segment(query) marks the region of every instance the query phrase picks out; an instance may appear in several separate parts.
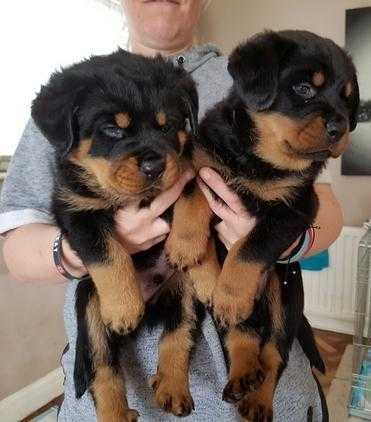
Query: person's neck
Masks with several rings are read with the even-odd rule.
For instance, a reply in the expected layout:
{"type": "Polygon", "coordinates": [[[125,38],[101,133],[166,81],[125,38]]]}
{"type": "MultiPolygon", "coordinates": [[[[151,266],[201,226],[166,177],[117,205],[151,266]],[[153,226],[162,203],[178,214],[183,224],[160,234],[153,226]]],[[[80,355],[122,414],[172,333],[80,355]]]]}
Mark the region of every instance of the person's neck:
{"type": "Polygon", "coordinates": [[[159,54],[164,57],[179,54],[191,48],[193,44],[192,40],[191,40],[183,46],[178,48],[170,49],[155,49],[147,46],[141,43],[134,39],[131,42],[131,52],[142,55],[151,57],[155,56],[159,54]]]}

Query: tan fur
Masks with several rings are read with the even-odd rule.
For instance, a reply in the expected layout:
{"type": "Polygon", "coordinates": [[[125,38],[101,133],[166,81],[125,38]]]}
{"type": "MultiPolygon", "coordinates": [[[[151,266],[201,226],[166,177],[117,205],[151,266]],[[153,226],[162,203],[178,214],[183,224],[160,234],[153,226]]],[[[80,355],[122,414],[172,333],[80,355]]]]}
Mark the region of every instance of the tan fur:
{"type": "Polygon", "coordinates": [[[331,157],[336,158],[338,158],[346,149],[350,143],[350,138],[349,131],[347,131],[337,143],[330,147],[331,155],[331,157]]]}
{"type": "Polygon", "coordinates": [[[262,372],[262,368],[259,361],[260,349],[260,340],[257,335],[247,332],[243,332],[237,329],[231,329],[228,333],[226,339],[226,345],[230,362],[228,389],[230,389],[236,394],[242,394],[246,392],[246,386],[242,380],[246,380],[246,382],[251,383],[251,388],[260,384],[258,380],[258,372],[262,372]]]}
{"type": "Polygon", "coordinates": [[[325,82],[325,76],[323,72],[322,71],[318,71],[313,74],[312,81],[315,87],[321,87],[325,82]]]}
{"type": "Polygon", "coordinates": [[[161,111],[156,114],[156,120],[159,126],[162,126],[166,125],[167,119],[167,118],[166,114],[162,111],[161,111]]]}
{"type": "Polygon", "coordinates": [[[221,270],[216,253],[215,243],[213,239],[210,239],[207,249],[207,252],[200,265],[191,266],[188,271],[188,275],[193,282],[193,284],[197,298],[205,305],[210,305],[212,300],[212,294],[221,270]]]}
{"type": "Polygon", "coordinates": [[[252,193],[264,201],[283,201],[287,203],[295,199],[295,189],[304,183],[302,178],[295,176],[290,176],[283,179],[262,181],[249,179],[239,178],[234,179],[234,184],[238,185],[240,190],[244,190],[252,193]]]}
{"type": "Polygon", "coordinates": [[[112,237],[107,239],[108,254],[108,258],[105,264],[97,265],[89,265],[88,269],[97,289],[99,297],[101,314],[104,324],[107,325],[116,332],[128,332],[136,328],[144,313],[144,304],[140,288],[137,281],[134,267],[131,258],[125,251],[122,245],[112,237]]]}
{"type": "Polygon", "coordinates": [[[58,196],[64,203],[68,205],[69,209],[74,211],[93,210],[99,210],[106,209],[112,206],[113,204],[105,199],[101,198],[96,198],[84,197],[73,192],[66,188],[60,188],[58,191],[58,196]]]}
{"type": "Polygon", "coordinates": [[[181,148],[180,154],[182,154],[184,147],[189,138],[188,134],[185,131],[181,130],[182,131],[178,131],[177,135],[181,148]]]}
{"type": "Polygon", "coordinates": [[[245,417],[251,420],[256,411],[261,411],[263,410],[265,418],[272,418],[273,398],[276,385],[278,372],[282,362],[282,360],[275,344],[269,341],[263,348],[260,357],[261,362],[266,375],[264,382],[261,385],[256,391],[249,394],[239,402],[238,407],[241,414],[245,417]]]}
{"type": "Polygon", "coordinates": [[[134,410],[129,409],[125,395],[125,389],[123,380],[121,374],[114,373],[113,369],[108,366],[103,366],[96,368],[95,378],[92,385],[92,388],[96,405],[97,415],[98,422],[136,422],[139,414],[134,410]]]}
{"type": "Polygon", "coordinates": [[[348,97],[353,93],[353,86],[351,82],[349,80],[345,86],[345,96],[348,97]]]}
{"type": "Polygon", "coordinates": [[[272,320],[272,324],[275,332],[284,333],[284,313],[281,296],[280,282],[276,273],[272,272],[269,276],[269,279],[266,284],[266,288],[267,296],[270,306],[270,311],[272,320]]]}
{"type": "Polygon", "coordinates": [[[93,356],[94,367],[97,368],[107,364],[108,347],[106,335],[106,329],[101,318],[99,301],[97,293],[92,295],[92,296],[87,306],[86,313],[86,317],[87,327],[91,344],[93,356]]]}
{"type": "Polygon", "coordinates": [[[167,154],[165,171],[164,172],[161,179],[161,186],[162,190],[167,190],[177,182],[183,170],[183,163],[179,161],[175,155],[171,154],[167,154]]]}
{"type": "Polygon", "coordinates": [[[125,129],[129,127],[131,122],[131,118],[128,113],[119,113],[115,115],[115,121],[117,125],[121,128],[125,129]]]}
{"type": "Polygon", "coordinates": [[[242,238],[233,245],[229,252],[225,261],[220,275],[213,293],[213,306],[215,318],[218,318],[222,326],[233,326],[249,317],[253,309],[255,298],[262,282],[263,269],[262,264],[254,262],[243,262],[239,257],[239,250],[246,239],[242,238]]]}
{"type": "Polygon", "coordinates": [[[155,398],[158,405],[165,410],[172,413],[177,416],[182,416],[186,408],[190,412],[193,407],[193,401],[189,389],[189,384],[188,377],[190,353],[193,345],[192,333],[191,332],[195,325],[195,317],[192,298],[193,291],[190,285],[183,281],[181,287],[183,291],[182,303],[183,315],[183,321],[179,327],[162,338],[159,347],[159,356],[157,374],[151,378],[150,383],[155,392],[155,398]]]}
{"type": "Polygon", "coordinates": [[[206,255],[210,231],[210,221],[212,213],[205,197],[197,185],[191,196],[180,196],[175,204],[173,220],[171,230],[165,245],[165,249],[169,257],[171,263],[181,269],[197,264],[206,255]]]}
{"type": "Polygon", "coordinates": [[[70,158],[74,158],[77,162],[85,158],[89,153],[92,144],[92,140],[90,139],[84,139],[80,141],[80,142],[77,149],[74,149],[70,154],[70,158]]]}
{"type": "Polygon", "coordinates": [[[275,167],[279,169],[301,171],[306,169],[312,164],[312,160],[300,157],[295,151],[299,153],[311,152],[328,147],[326,140],[326,129],[324,125],[324,121],[320,118],[315,118],[309,121],[296,121],[278,113],[266,112],[260,113],[253,113],[252,116],[257,127],[259,139],[255,147],[255,153],[265,161],[270,163],[275,167]]]}

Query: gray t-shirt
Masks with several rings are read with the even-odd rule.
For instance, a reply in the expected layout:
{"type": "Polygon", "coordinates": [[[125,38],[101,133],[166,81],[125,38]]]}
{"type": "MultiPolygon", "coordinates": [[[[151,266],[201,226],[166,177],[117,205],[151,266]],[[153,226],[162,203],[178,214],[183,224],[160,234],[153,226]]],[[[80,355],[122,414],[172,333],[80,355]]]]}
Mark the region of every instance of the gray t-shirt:
{"type": "MultiPolygon", "coordinates": [[[[0,234],[23,225],[33,223],[53,223],[51,212],[51,195],[55,173],[55,165],[53,149],[37,128],[32,120],[30,120],[14,155],[1,193],[0,208],[0,234]]],[[[209,315],[202,324],[202,332],[193,354],[190,372],[190,386],[195,404],[195,411],[184,420],[201,422],[208,421],[223,422],[240,420],[234,406],[221,401],[222,391],[227,381],[227,371],[219,336],[209,315]]],[[[289,363],[282,376],[275,394],[274,411],[274,420],[284,422],[303,422],[307,420],[308,409],[311,408],[313,422],[322,420],[321,402],[316,382],[313,378],[309,363],[297,342],[294,342],[290,355],[289,363]]],[[[143,329],[134,341],[129,341],[123,355],[122,363],[126,377],[129,405],[139,411],[141,421],[170,421],[178,419],[159,411],[153,403],[151,392],[146,382],[156,371],[158,341],[161,334],[161,328],[150,331],[143,329]]],[[[197,82],[200,102],[200,118],[204,115],[205,111],[225,96],[231,85],[231,79],[226,69],[227,61],[214,46],[207,45],[193,48],[182,55],[182,64],[197,82]]],[[[65,398],[59,414],[59,422],[86,422],[96,420],[93,402],[88,392],[79,401],[75,397],[73,379],[76,333],[77,329],[74,308],[76,283],[70,282],[67,289],[64,313],[66,331],[70,347],[62,357],[62,364],[65,374],[65,398]]],[[[323,183],[329,183],[329,174],[325,171],[317,181],[323,183]]],[[[180,63],[179,56],[171,59],[180,63]]]]}

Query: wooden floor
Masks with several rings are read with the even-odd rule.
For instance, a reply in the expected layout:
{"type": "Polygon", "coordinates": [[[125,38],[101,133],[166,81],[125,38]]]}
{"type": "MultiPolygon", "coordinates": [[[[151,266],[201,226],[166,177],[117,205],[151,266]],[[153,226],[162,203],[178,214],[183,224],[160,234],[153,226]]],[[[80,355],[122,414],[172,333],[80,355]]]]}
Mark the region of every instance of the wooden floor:
{"type": "Polygon", "coordinates": [[[352,336],[349,335],[314,329],[314,332],[317,345],[326,366],[326,374],[323,375],[316,371],[316,374],[326,395],[335,375],[345,349],[347,345],[352,343],[352,336]]]}

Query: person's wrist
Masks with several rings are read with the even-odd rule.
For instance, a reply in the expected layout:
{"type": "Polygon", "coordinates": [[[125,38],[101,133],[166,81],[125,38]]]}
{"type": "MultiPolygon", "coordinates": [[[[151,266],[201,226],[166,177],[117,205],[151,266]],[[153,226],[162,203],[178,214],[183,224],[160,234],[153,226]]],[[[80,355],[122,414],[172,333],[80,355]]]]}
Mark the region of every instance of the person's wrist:
{"type": "Polygon", "coordinates": [[[61,256],[63,264],[66,270],[78,279],[84,277],[88,272],[86,268],[80,259],[70,246],[67,240],[63,237],[62,244],[62,256],[61,256]]]}

